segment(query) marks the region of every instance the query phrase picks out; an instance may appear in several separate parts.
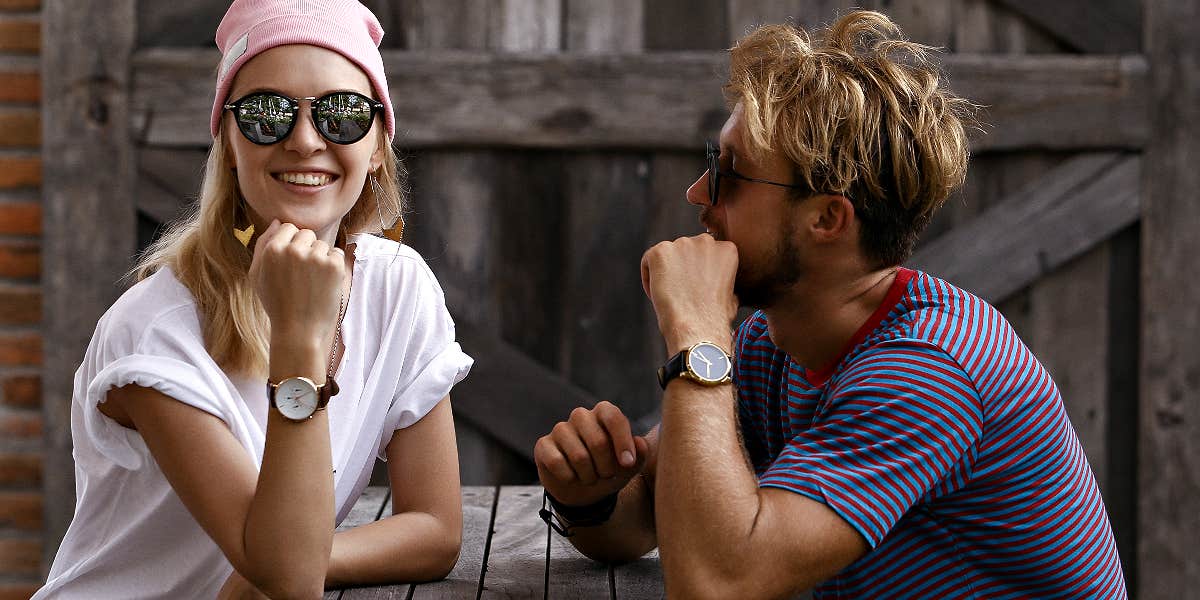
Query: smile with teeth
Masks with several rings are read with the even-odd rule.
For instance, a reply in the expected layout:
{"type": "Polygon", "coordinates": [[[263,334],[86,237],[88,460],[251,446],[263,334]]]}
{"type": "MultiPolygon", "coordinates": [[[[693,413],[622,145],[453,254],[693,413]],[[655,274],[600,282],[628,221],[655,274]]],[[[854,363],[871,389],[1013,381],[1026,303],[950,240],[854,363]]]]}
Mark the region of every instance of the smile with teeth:
{"type": "Polygon", "coordinates": [[[311,186],[316,187],[326,185],[332,181],[334,177],[328,173],[310,172],[283,172],[273,175],[276,179],[282,182],[298,185],[311,186]]]}

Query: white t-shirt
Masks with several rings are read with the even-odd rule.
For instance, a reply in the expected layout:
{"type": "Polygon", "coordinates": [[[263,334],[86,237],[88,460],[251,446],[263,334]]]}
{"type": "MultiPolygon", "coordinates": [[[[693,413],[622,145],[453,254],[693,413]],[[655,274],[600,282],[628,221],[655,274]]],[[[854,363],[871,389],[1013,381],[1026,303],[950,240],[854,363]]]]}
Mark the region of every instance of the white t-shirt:
{"type": "MultiPolygon", "coordinates": [[[[75,377],[72,416],[77,502],[75,514],[50,571],[47,583],[33,598],[137,599],[142,598],[213,598],[233,570],[228,560],[193,518],[164,477],[138,432],[122,427],[97,409],[110,388],[137,383],[223,419],[256,466],[261,466],[268,406],[264,380],[228,376],[205,351],[195,300],[166,267],[131,288],[103,315],[75,377]]],[[[394,431],[412,425],[426,415],[468,372],[472,362],[455,341],[454,326],[435,277],[415,251],[386,239],[364,234],[350,238],[356,244],[351,293],[341,330],[345,349],[336,376],[341,392],[328,404],[337,520],[340,524],[368,482],[376,457],[385,458],[384,451],[394,431]]],[[[195,448],[197,460],[203,460],[204,448],[195,448]]]]}

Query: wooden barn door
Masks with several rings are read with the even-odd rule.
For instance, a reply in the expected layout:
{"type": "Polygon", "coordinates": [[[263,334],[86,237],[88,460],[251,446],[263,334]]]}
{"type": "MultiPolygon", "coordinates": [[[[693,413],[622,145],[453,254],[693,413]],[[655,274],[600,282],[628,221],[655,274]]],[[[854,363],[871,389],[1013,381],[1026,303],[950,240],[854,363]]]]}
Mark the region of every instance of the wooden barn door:
{"type": "MultiPolygon", "coordinates": [[[[465,483],[528,482],[536,478],[530,462],[533,442],[577,406],[611,399],[646,429],[656,421],[658,394],[653,371],[664,357],[651,309],[642,294],[636,265],[645,248],[657,241],[698,232],[695,210],[684,202],[683,191],[700,174],[703,140],[715,137],[727,113],[719,90],[727,68],[726,48],[756,23],[791,21],[807,27],[830,21],[853,6],[882,9],[914,40],[941,47],[950,88],[986,106],[984,130],[973,137],[969,183],[939,214],[911,263],[996,302],[1054,375],[1101,487],[1114,525],[1132,593],[1145,598],[1180,597],[1200,583],[1200,568],[1183,540],[1200,532],[1195,390],[1199,377],[1195,267],[1197,121],[1196,8],[1185,0],[1063,0],[605,0],[366,0],[388,30],[383,47],[398,124],[396,137],[414,186],[406,241],[420,251],[438,276],[476,369],[453,393],[465,483]]],[[[117,281],[137,251],[196,194],[209,137],[207,119],[218,56],[210,40],[227,3],[222,0],[182,3],[123,0],[100,4],[45,0],[44,60],[45,136],[46,334],[47,490],[50,537],[60,537],[73,505],[69,433],[71,378],[97,318],[121,290],[117,281]]]]}

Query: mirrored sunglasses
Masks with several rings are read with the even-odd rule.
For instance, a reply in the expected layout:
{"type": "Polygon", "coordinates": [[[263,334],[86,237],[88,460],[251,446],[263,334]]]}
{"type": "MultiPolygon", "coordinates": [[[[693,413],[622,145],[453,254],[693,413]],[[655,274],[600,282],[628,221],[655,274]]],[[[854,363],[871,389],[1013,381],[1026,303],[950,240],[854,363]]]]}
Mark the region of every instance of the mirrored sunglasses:
{"type": "Polygon", "coordinates": [[[365,137],[372,127],[375,115],[384,109],[383,104],[359,93],[342,91],[318,97],[292,98],[274,92],[258,92],[252,93],[224,106],[225,110],[232,110],[239,130],[252,143],[263,145],[273,144],[284,140],[293,130],[299,114],[301,101],[310,101],[310,113],[315,129],[329,142],[342,145],[355,143],[365,137]]]}

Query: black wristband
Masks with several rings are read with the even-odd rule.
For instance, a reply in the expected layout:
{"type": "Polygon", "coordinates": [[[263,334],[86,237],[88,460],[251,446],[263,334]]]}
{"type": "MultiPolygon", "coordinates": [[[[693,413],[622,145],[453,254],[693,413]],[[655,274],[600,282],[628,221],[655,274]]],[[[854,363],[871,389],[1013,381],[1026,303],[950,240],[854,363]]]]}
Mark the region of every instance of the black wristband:
{"type": "Polygon", "coordinates": [[[598,526],[608,521],[615,510],[618,499],[618,493],[611,494],[594,503],[583,506],[571,506],[563,504],[544,490],[544,498],[543,507],[539,512],[539,516],[549,525],[565,537],[573,535],[572,528],[598,526]],[[546,508],[547,502],[552,509],[546,508]]]}

